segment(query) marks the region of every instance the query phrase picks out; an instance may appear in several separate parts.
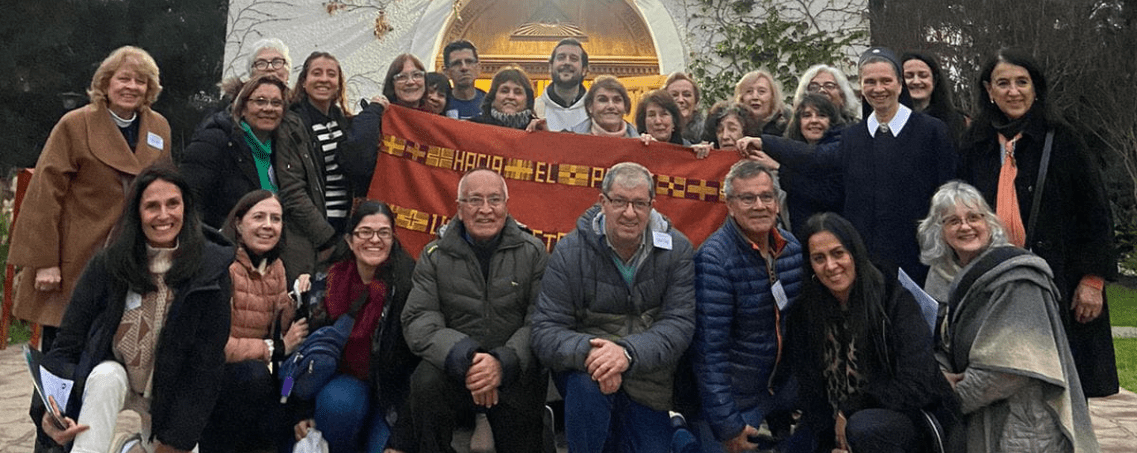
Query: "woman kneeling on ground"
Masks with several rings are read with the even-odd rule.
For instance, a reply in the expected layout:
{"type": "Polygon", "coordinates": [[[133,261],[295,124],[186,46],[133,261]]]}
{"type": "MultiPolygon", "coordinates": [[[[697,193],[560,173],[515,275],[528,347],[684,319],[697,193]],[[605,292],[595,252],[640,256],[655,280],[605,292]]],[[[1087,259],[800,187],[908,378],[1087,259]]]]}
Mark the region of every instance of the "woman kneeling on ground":
{"type": "MultiPolygon", "coordinates": [[[[238,245],[235,259],[228,268],[234,289],[231,304],[231,328],[226,348],[225,378],[222,385],[221,394],[201,443],[205,452],[257,451],[273,447],[285,428],[276,380],[270,369],[270,363],[279,363],[299,345],[307,334],[307,323],[304,319],[294,322],[295,305],[289,296],[284,264],[279,258],[283,247],[283,210],[279,197],[266,190],[256,190],[241,198],[227,218],[223,232],[238,245]]],[[[300,281],[308,282],[306,273],[300,281]]]]}
{"type": "Polygon", "coordinates": [[[915,299],[897,280],[897,267],[879,267],[871,262],[861,237],[849,221],[833,213],[822,213],[813,216],[806,222],[804,234],[807,261],[805,282],[787,322],[787,349],[795,375],[799,381],[804,426],[816,439],[816,451],[871,452],[908,452],[923,451],[922,411],[954,405],[951,389],[939,370],[933,355],[931,335],[915,299]]]}
{"type": "Polygon", "coordinates": [[[294,426],[297,439],[303,438],[311,427],[319,429],[329,444],[331,453],[398,451],[412,450],[417,440],[414,436],[405,397],[409,394],[409,377],[419,361],[404,341],[400,317],[412,285],[411,276],[415,263],[394,234],[394,214],[385,203],[368,200],[360,204],[349,218],[344,238],[350,251],[343,252],[327,272],[317,274],[308,297],[310,306],[314,307],[311,322],[312,330],[334,323],[340,316],[349,315],[357,302],[363,302],[354,315],[355,323],[340,358],[338,374],[321,389],[315,399],[314,415],[294,426]]]}
{"type": "Polygon", "coordinates": [[[67,401],[52,409],[62,413],[63,427],[56,426],[37,396],[33,401],[30,413],[39,426],[38,443],[49,448],[70,443],[73,452],[120,451],[127,442],[140,442],[147,451],[167,452],[190,451],[197,445],[221,387],[225,345],[229,328],[229,302],[231,286],[227,269],[234,255],[226,240],[213,230],[201,228],[191,190],[185,180],[171,167],[151,167],[142,171],[131,186],[123,213],[108,247],[94,256],[79,279],[54,344],[44,360],[46,367],[57,375],[75,381],[67,401]],[[117,414],[125,408],[141,414],[141,435],[114,437],[117,414]]]}
{"type": "Polygon", "coordinates": [[[1078,375],[1063,327],[1059,306],[1060,294],[1048,265],[1038,256],[1010,244],[1001,223],[977,189],[965,183],[954,181],[944,184],[933,197],[929,215],[920,222],[921,260],[932,267],[926,286],[929,293],[946,305],[946,313],[938,328],[940,335],[938,357],[945,376],[951,382],[965,415],[965,428],[958,438],[966,440],[967,452],[1035,451],[1040,452],[1099,451],[1078,375]]]}

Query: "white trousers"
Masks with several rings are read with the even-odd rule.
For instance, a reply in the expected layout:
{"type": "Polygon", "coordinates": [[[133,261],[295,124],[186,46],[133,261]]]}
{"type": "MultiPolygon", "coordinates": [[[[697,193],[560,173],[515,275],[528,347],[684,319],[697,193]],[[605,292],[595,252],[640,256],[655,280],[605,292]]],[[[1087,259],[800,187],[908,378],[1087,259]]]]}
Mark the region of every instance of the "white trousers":
{"type": "Polygon", "coordinates": [[[153,452],[155,446],[149,443],[151,427],[147,401],[140,396],[131,393],[126,369],[119,363],[114,361],[104,361],[97,365],[88,376],[84,388],[80,415],[77,423],[91,427],[75,437],[71,452],[76,453],[108,453],[114,445],[118,415],[123,410],[132,410],[138,413],[141,419],[141,445],[148,452],[153,452]]]}

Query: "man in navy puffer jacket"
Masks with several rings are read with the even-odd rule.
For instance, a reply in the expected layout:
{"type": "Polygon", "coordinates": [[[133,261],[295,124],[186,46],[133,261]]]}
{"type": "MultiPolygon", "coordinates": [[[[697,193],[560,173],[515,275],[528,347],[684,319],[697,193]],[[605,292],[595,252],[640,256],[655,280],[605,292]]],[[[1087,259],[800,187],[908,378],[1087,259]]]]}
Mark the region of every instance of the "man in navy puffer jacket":
{"type": "Polygon", "coordinates": [[[771,411],[793,410],[797,389],[777,378],[786,374],[780,367],[785,314],[800,288],[802,269],[802,247],[792,234],[776,227],[780,199],[771,171],[754,161],[743,160],[733,166],[724,180],[729,216],[721,228],[707,239],[695,255],[696,323],[692,359],[702,407],[702,419],[697,423],[704,452],[732,452],[753,450],[758,447],[749,440],[758,435],[758,426],[771,411]]]}

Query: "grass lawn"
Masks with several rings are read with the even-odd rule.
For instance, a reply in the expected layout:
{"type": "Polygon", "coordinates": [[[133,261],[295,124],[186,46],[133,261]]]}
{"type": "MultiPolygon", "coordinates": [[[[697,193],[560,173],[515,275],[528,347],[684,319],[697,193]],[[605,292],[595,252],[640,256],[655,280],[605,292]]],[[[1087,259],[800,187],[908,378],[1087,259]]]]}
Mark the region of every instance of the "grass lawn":
{"type": "MultiPolygon", "coordinates": [[[[1113,326],[1137,327],[1137,291],[1117,284],[1111,284],[1106,288],[1110,311],[1110,321],[1113,326]]],[[[1118,375],[1121,387],[1133,391],[1137,391],[1137,338],[1129,338],[1121,339],[1115,338],[1114,342],[1118,375]]]]}
{"type": "Polygon", "coordinates": [[[1110,310],[1110,317],[1111,325],[1116,326],[1120,326],[1137,327],[1137,291],[1118,284],[1111,284],[1106,287],[1107,298],[1110,310]]]}
{"type": "Polygon", "coordinates": [[[1121,387],[1133,391],[1137,391],[1137,338],[1129,338],[1123,339],[1115,338],[1114,342],[1116,355],[1117,369],[1121,387]]]}
{"type": "Polygon", "coordinates": [[[27,342],[31,335],[31,330],[30,325],[23,321],[13,320],[8,333],[9,335],[8,342],[9,346],[16,345],[27,342]]]}

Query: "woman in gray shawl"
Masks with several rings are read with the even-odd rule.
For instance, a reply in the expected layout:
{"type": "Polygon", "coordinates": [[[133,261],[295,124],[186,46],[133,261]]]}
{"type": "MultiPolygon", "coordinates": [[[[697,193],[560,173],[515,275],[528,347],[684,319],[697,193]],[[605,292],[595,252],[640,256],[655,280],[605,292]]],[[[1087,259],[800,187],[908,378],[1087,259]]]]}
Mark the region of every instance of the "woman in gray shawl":
{"type": "Polygon", "coordinates": [[[980,193],[973,187],[957,180],[942,185],[933,197],[929,214],[919,225],[922,262],[932,267],[925,289],[941,302],[943,317],[937,328],[937,358],[960,401],[965,423],[955,438],[966,438],[966,452],[1036,451],[1041,452],[1100,452],[1060,317],[1058,290],[1046,262],[1030,252],[1009,245],[1003,227],[980,193]]]}

